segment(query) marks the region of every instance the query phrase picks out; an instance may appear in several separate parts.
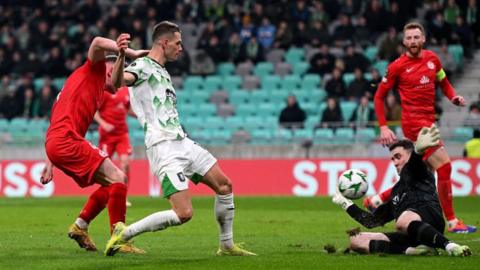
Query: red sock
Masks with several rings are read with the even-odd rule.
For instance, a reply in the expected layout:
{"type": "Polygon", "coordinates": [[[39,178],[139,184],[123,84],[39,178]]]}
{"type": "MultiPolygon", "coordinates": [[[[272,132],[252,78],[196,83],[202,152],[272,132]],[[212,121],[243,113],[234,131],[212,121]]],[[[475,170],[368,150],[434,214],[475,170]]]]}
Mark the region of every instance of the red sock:
{"type": "Polygon", "coordinates": [[[380,198],[381,198],[382,202],[385,202],[391,199],[391,194],[393,187],[390,188],[379,194],[380,198]]]}
{"type": "Polygon", "coordinates": [[[109,186],[100,186],[96,191],[92,193],[80,213],[79,218],[81,218],[88,223],[92,220],[104,209],[107,204],[109,197],[109,186]]]}
{"type": "Polygon", "coordinates": [[[110,190],[108,204],[108,210],[110,221],[110,227],[112,231],[113,225],[118,222],[125,222],[126,210],[126,204],[127,186],[122,183],[115,183],[110,185],[110,190]]]}
{"type": "Polygon", "coordinates": [[[455,215],[453,207],[452,191],[451,174],[452,167],[450,161],[437,169],[438,182],[437,180],[437,188],[440,201],[444,214],[448,222],[449,221],[455,219],[455,215]]]}

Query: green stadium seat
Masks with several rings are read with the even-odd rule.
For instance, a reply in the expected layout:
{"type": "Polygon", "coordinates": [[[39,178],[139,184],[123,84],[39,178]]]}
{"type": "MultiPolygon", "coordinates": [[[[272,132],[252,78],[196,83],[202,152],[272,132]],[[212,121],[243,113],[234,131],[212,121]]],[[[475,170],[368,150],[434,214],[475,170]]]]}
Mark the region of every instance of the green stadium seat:
{"type": "Polygon", "coordinates": [[[294,66],[298,63],[303,62],[305,59],[305,50],[302,48],[290,47],[290,49],[286,52],[285,57],[285,61],[293,66],[294,66]]]}
{"type": "Polygon", "coordinates": [[[193,103],[199,104],[203,103],[208,102],[209,99],[211,94],[205,91],[199,90],[197,89],[196,91],[190,92],[190,101],[193,101],[193,103]]]}
{"type": "Polygon", "coordinates": [[[279,89],[281,84],[281,78],[277,75],[271,75],[264,77],[261,82],[262,89],[266,89],[270,90],[279,89]]]}
{"type": "Polygon", "coordinates": [[[216,107],[214,104],[210,103],[205,103],[201,104],[198,104],[195,106],[197,110],[197,115],[198,115],[202,117],[215,116],[217,112],[216,107]]]}
{"type": "Polygon", "coordinates": [[[62,89],[65,82],[67,78],[65,77],[59,77],[54,79],[53,78],[52,85],[56,88],[58,89],[56,90],[60,90],[62,89]]]}
{"type": "Polygon", "coordinates": [[[42,88],[44,83],[44,79],[42,78],[35,78],[33,81],[33,85],[36,92],[40,92],[41,88],[42,88]]]}
{"type": "Polygon", "coordinates": [[[374,128],[363,128],[357,130],[355,136],[357,141],[360,142],[371,142],[375,140],[377,136],[374,128]]]}
{"type": "Polygon", "coordinates": [[[6,119],[0,118],[0,132],[4,132],[8,130],[9,124],[9,123],[6,119]]]}
{"type": "Polygon", "coordinates": [[[253,73],[261,79],[272,74],[274,69],[273,64],[269,62],[260,62],[255,65],[253,73]]]}
{"type": "Polygon", "coordinates": [[[374,63],[373,68],[377,69],[382,77],[383,76],[384,76],[386,72],[388,65],[388,61],[382,60],[381,60],[374,63]]]}
{"type": "Polygon", "coordinates": [[[232,105],[238,106],[247,103],[249,103],[250,98],[250,94],[248,91],[242,90],[231,92],[229,98],[229,103],[234,104],[232,105]]]}
{"type": "Polygon", "coordinates": [[[263,128],[263,116],[251,115],[250,116],[246,116],[244,119],[243,128],[248,131],[251,131],[257,129],[263,128]]]}
{"type": "Polygon", "coordinates": [[[224,128],[229,130],[234,131],[240,129],[242,126],[243,128],[244,121],[244,117],[240,116],[232,116],[226,118],[224,124],[224,128]]]}
{"type": "Polygon", "coordinates": [[[327,93],[324,89],[320,88],[319,89],[315,89],[311,91],[310,90],[311,100],[315,102],[320,103],[324,101],[325,101],[326,97],[327,97],[327,93]]]}
{"type": "Polygon", "coordinates": [[[461,142],[465,142],[469,140],[473,137],[473,128],[471,127],[458,127],[454,129],[452,133],[452,140],[454,141],[461,142]]]}
{"type": "Polygon", "coordinates": [[[277,91],[273,92],[270,92],[268,99],[273,103],[282,108],[286,105],[286,101],[288,94],[288,92],[284,91],[277,91]]]}
{"type": "Polygon", "coordinates": [[[267,117],[268,116],[278,116],[280,112],[280,106],[277,105],[273,103],[269,103],[263,102],[265,103],[260,103],[258,106],[258,115],[267,117]]]}
{"type": "Polygon", "coordinates": [[[22,132],[27,130],[28,128],[29,122],[27,119],[23,118],[15,118],[11,120],[8,126],[8,131],[11,132],[22,132]]]}
{"type": "Polygon", "coordinates": [[[130,140],[132,146],[144,146],[145,144],[145,136],[143,131],[141,130],[134,130],[129,132],[130,140]]]}
{"type": "Polygon", "coordinates": [[[32,132],[41,133],[45,133],[49,126],[49,122],[47,120],[43,119],[34,119],[30,121],[27,128],[27,130],[28,130],[32,132]]]}
{"type": "Polygon", "coordinates": [[[350,101],[343,101],[341,102],[340,103],[340,107],[344,121],[347,122],[349,121],[358,105],[356,102],[350,101]]]}
{"type": "Polygon", "coordinates": [[[189,117],[184,117],[180,119],[181,124],[184,126],[185,130],[187,133],[194,132],[198,130],[203,129],[205,125],[205,119],[204,117],[196,116],[187,116],[189,117]]]}
{"type": "Polygon", "coordinates": [[[297,142],[302,142],[306,140],[312,140],[313,138],[313,130],[311,129],[295,129],[293,132],[293,140],[297,142]]]}
{"type": "Polygon", "coordinates": [[[200,89],[203,87],[204,81],[202,77],[200,76],[188,76],[184,81],[183,85],[183,89],[184,89],[188,91],[199,89],[200,89]]]}
{"type": "Polygon", "coordinates": [[[221,76],[223,77],[228,76],[233,74],[235,70],[235,67],[233,63],[229,63],[227,62],[225,63],[221,63],[217,66],[217,70],[216,73],[221,76]]]}
{"type": "Polygon", "coordinates": [[[370,46],[366,48],[364,53],[366,57],[371,61],[369,62],[375,62],[375,60],[377,56],[378,52],[378,48],[375,46],[370,46]]]}
{"type": "Polygon", "coordinates": [[[460,45],[449,45],[448,48],[448,52],[451,53],[458,67],[463,67],[463,52],[464,54],[463,47],[460,45]]]}
{"type": "Polygon", "coordinates": [[[214,145],[219,146],[226,145],[229,143],[230,143],[232,132],[231,130],[225,130],[215,129],[214,131],[213,129],[211,136],[210,145],[214,145]]]}
{"type": "Polygon", "coordinates": [[[249,103],[245,103],[240,105],[235,108],[235,114],[243,117],[255,115],[257,114],[257,106],[253,104],[249,103]]]}
{"type": "Polygon", "coordinates": [[[319,110],[320,103],[310,102],[303,102],[305,103],[301,104],[301,108],[306,112],[307,116],[316,115],[318,114],[318,108],[319,110]]]}
{"type": "Polygon", "coordinates": [[[314,129],[319,123],[319,116],[315,114],[311,114],[313,115],[308,115],[307,118],[304,123],[305,129],[310,129],[314,130],[314,129]]]}
{"type": "Polygon", "coordinates": [[[308,71],[309,67],[310,67],[308,62],[299,62],[293,66],[293,74],[295,75],[302,76],[308,71]]]}
{"type": "Polygon", "coordinates": [[[256,91],[252,91],[249,96],[249,103],[256,104],[261,104],[267,102],[269,99],[269,93],[266,91],[262,90],[258,90],[256,91]]]}
{"type": "Polygon", "coordinates": [[[319,75],[315,74],[306,74],[303,78],[301,85],[301,88],[305,90],[312,90],[320,88],[321,78],[319,75]]]}
{"type": "Polygon", "coordinates": [[[272,131],[267,129],[255,129],[250,132],[252,138],[251,143],[257,145],[266,145],[271,144],[272,138],[272,131]]]}
{"type": "Polygon", "coordinates": [[[221,89],[222,87],[222,79],[220,76],[212,75],[212,76],[207,76],[203,84],[203,89],[210,93],[221,89]]]}
{"type": "Polygon", "coordinates": [[[189,133],[194,140],[200,143],[205,145],[209,145],[210,144],[213,137],[213,130],[207,129],[203,129],[201,130],[196,130],[189,133]]]}
{"type": "Polygon", "coordinates": [[[139,120],[131,116],[128,116],[127,119],[127,124],[130,131],[135,130],[139,130],[143,131],[143,128],[140,123],[139,120]]]}
{"type": "Polygon", "coordinates": [[[314,144],[324,145],[327,144],[331,144],[332,139],[333,141],[334,134],[332,129],[328,128],[319,128],[314,131],[313,140],[314,144]]]}
{"type": "Polygon", "coordinates": [[[221,129],[224,127],[224,123],[225,123],[224,119],[218,116],[211,116],[204,118],[203,122],[204,124],[204,128],[208,128],[216,130],[217,129],[221,129]]]}
{"type": "Polygon", "coordinates": [[[232,76],[228,76],[224,77],[223,84],[223,89],[228,90],[226,91],[232,92],[241,88],[242,80],[240,76],[230,75],[232,76]]]}
{"type": "Polygon", "coordinates": [[[281,88],[293,92],[297,89],[300,88],[301,82],[300,76],[296,75],[286,75],[281,83],[281,88]]]}
{"type": "Polygon", "coordinates": [[[292,142],[293,136],[292,131],[288,129],[281,128],[277,130],[276,130],[273,136],[273,142],[277,144],[289,144],[292,142]]]}
{"type": "Polygon", "coordinates": [[[342,77],[343,80],[347,88],[348,88],[351,83],[355,78],[355,77],[354,73],[344,73],[342,77]]]}
{"type": "Polygon", "coordinates": [[[354,130],[351,128],[339,128],[335,131],[334,142],[337,144],[351,144],[354,140],[354,130]]]}

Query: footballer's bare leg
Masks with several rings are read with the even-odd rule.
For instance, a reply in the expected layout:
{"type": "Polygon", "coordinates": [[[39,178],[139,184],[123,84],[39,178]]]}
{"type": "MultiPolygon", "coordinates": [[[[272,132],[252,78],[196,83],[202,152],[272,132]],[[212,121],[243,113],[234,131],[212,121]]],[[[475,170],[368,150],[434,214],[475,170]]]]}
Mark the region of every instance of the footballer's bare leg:
{"type": "MultiPolygon", "coordinates": [[[[125,173],[127,177],[127,181],[126,184],[128,188],[130,177],[130,173],[129,175],[130,170],[129,166],[130,162],[130,156],[127,154],[123,154],[119,155],[119,160],[120,164],[119,165],[120,169],[125,173]]],[[[126,202],[126,206],[129,207],[132,205],[130,201],[127,198],[126,202]]]]}

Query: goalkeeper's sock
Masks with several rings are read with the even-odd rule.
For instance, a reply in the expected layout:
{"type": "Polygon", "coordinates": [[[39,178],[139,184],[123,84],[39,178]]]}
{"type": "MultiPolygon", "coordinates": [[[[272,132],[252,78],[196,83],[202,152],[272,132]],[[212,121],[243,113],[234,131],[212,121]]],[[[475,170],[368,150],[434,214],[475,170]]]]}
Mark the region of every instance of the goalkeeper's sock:
{"type": "Polygon", "coordinates": [[[128,226],[125,230],[123,234],[123,240],[127,241],[137,235],[146,232],[150,231],[151,232],[165,229],[171,226],[181,225],[181,222],[177,214],[172,210],[163,211],[157,212],[146,217],[128,226]]]}
{"type": "Polygon", "coordinates": [[[216,219],[219,226],[220,232],[220,246],[226,249],[230,249],[234,246],[233,239],[233,222],[235,209],[233,199],[234,198],[233,193],[229,193],[231,194],[223,195],[217,194],[215,198],[215,207],[214,207],[216,219]]]}
{"type": "Polygon", "coordinates": [[[453,207],[452,190],[452,183],[450,178],[452,169],[450,161],[436,170],[438,178],[437,185],[438,194],[442,209],[447,221],[455,220],[455,215],[453,207]]]}
{"type": "Polygon", "coordinates": [[[75,222],[80,228],[84,229],[84,223],[89,224],[91,220],[92,220],[104,209],[107,204],[109,197],[109,186],[102,186],[92,193],[82,209],[76,222],[75,222]],[[81,221],[78,220],[81,219],[81,221]]]}
{"type": "Polygon", "coordinates": [[[443,234],[438,231],[431,225],[422,221],[415,220],[411,222],[408,226],[407,231],[410,238],[417,241],[422,244],[433,247],[445,249],[445,248],[449,241],[443,234]]]}
{"type": "Polygon", "coordinates": [[[402,245],[399,245],[395,243],[389,241],[381,240],[370,240],[369,245],[369,252],[372,254],[380,253],[389,254],[404,254],[407,247],[402,245]]]}

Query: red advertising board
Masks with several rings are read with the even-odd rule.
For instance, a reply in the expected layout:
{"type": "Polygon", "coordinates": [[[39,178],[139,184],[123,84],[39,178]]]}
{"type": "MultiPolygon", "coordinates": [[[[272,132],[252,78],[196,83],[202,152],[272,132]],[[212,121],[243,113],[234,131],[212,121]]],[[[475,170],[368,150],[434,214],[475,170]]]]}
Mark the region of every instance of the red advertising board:
{"type": "MultiPolygon", "coordinates": [[[[335,190],[337,178],[342,171],[352,168],[363,170],[367,175],[370,185],[369,194],[373,194],[389,187],[395,183],[397,176],[394,166],[388,159],[343,158],[339,159],[278,159],[270,160],[266,159],[250,160],[223,160],[219,161],[224,172],[229,176],[233,183],[235,195],[264,196],[319,196],[332,195],[335,190]]],[[[0,196],[9,197],[42,197],[90,194],[95,187],[83,189],[77,186],[75,182],[58,170],[54,170],[54,181],[44,186],[39,181],[44,162],[38,161],[7,160],[0,162],[0,196]]],[[[480,195],[480,159],[453,159],[452,164],[452,170],[453,192],[454,196],[480,195]]],[[[129,195],[161,196],[160,183],[151,175],[147,160],[133,160],[131,164],[129,195]]],[[[190,187],[192,194],[202,195],[213,194],[205,185],[194,186],[191,182],[190,187]]]]}

